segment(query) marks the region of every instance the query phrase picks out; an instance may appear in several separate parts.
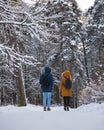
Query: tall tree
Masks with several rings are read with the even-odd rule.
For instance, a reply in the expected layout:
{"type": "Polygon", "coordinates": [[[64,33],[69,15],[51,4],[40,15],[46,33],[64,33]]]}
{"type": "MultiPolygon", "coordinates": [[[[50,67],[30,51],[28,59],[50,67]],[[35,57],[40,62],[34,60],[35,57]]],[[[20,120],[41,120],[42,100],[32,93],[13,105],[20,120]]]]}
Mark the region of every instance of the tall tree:
{"type": "MultiPolygon", "coordinates": [[[[13,76],[14,78],[15,76],[16,86],[18,91],[17,96],[18,94],[18,100],[19,106],[25,106],[26,104],[26,100],[25,87],[23,73],[23,65],[31,65],[35,67],[38,63],[36,60],[36,59],[35,55],[33,57],[31,52],[31,54],[28,53],[29,51],[33,51],[32,52],[34,51],[30,48],[34,48],[30,45],[28,44],[32,43],[33,45],[33,41],[32,41],[34,38],[39,40],[36,41],[40,42],[38,41],[40,40],[38,36],[39,32],[40,32],[40,35],[42,31],[40,31],[36,32],[38,24],[33,23],[33,22],[30,16],[29,17],[27,6],[23,6],[24,4],[20,1],[15,2],[18,4],[14,5],[10,5],[12,1],[6,1],[0,0],[0,25],[1,25],[0,27],[2,31],[0,33],[0,48],[2,60],[3,60],[5,56],[7,66],[5,71],[9,70],[9,72],[12,72],[13,76]],[[23,36],[27,37],[27,39],[26,40],[23,36]],[[30,40],[31,38],[32,40],[30,40]]],[[[38,9],[37,13],[39,11],[38,9]]],[[[40,27],[39,29],[41,29],[40,27]]],[[[2,65],[3,67],[3,64],[2,65]]],[[[2,70],[2,67],[1,68],[2,70]]]]}
{"type": "Polygon", "coordinates": [[[87,64],[88,72],[90,80],[90,83],[87,85],[85,87],[81,92],[80,97],[80,101],[83,103],[100,102],[102,102],[104,99],[104,89],[101,87],[104,86],[104,56],[103,58],[104,52],[104,1],[102,0],[95,0],[94,5],[90,8],[86,14],[87,20],[86,24],[84,24],[83,29],[84,43],[86,51],[87,64]]]}
{"type": "Polygon", "coordinates": [[[102,0],[95,0],[94,6],[92,7],[88,10],[89,16],[88,25],[86,26],[86,30],[87,34],[85,44],[86,42],[87,52],[87,58],[89,59],[88,62],[88,66],[90,74],[90,78],[92,78],[92,79],[97,81],[99,77],[100,78],[103,77],[103,73],[104,61],[103,54],[104,56],[104,28],[103,30],[104,21],[103,16],[104,18],[104,1],[102,0]]]}
{"type": "MultiPolygon", "coordinates": [[[[48,36],[49,40],[45,43],[46,50],[45,48],[46,54],[45,54],[47,58],[46,60],[45,58],[46,64],[50,65],[53,69],[54,74],[56,79],[55,86],[58,88],[59,81],[61,77],[60,77],[62,72],[66,69],[72,70],[71,71],[72,75],[74,78],[74,89],[75,89],[79,88],[76,86],[80,86],[83,73],[83,66],[80,60],[79,56],[81,55],[79,51],[78,50],[78,34],[80,30],[82,24],[80,23],[79,19],[78,19],[81,13],[79,9],[78,8],[76,1],[56,0],[54,1],[49,1],[46,3],[45,3],[46,5],[41,14],[42,18],[42,21],[44,18],[44,25],[47,29],[48,31],[51,35],[48,36]]],[[[76,94],[76,89],[75,92],[76,94]]]]}

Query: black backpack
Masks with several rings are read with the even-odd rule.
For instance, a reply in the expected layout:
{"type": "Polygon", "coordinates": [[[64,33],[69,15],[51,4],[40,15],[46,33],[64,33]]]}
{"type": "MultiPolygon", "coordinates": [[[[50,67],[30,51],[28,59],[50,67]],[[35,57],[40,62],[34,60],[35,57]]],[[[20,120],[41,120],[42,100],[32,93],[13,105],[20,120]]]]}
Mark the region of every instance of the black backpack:
{"type": "Polygon", "coordinates": [[[48,74],[47,76],[43,76],[42,85],[41,84],[42,89],[47,89],[49,85],[49,81],[48,74]]]}
{"type": "Polygon", "coordinates": [[[72,86],[72,82],[69,78],[65,78],[65,84],[64,85],[66,89],[70,89],[72,86]]]}

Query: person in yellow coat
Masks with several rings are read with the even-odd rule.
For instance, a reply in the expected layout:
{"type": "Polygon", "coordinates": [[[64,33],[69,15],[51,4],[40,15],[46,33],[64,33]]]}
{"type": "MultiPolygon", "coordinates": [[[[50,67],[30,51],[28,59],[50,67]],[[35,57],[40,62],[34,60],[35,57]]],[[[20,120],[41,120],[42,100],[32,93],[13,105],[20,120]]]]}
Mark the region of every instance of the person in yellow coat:
{"type": "Polygon", "coordinates": [[[69,105],[70,99],[72,96],[72,86],[71,84],[71,88],[66,88],[65,86],[66,78],[69,78],[71,81],[72,83],[72,78],[69,70],[67,70],[62,73],[62,78],[60,82],[59,91],[61,94],[63,98],[64,104],[64,109],[65,111],[69,111],[69,105]]]}

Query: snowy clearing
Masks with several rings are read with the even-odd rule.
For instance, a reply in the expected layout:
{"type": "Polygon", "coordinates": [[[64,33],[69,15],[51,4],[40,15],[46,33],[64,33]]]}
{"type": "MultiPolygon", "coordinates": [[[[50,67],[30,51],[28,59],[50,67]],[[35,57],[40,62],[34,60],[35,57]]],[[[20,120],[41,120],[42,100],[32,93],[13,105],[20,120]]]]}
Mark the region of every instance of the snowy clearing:
{"type": "Polygon", "coordinates": [[[41,106],[29,105],[25,107],[8,106],[0,107],[0,130],[104,130],[104,103],[100,104],[96,104],[92,103],[92,104],[80,106],[79,108],[75,109],[70,109],[70,111],[64,111],[63,108],[58,106],[52,107],[52,111],[43,111],[43,107],[41,106]]]}

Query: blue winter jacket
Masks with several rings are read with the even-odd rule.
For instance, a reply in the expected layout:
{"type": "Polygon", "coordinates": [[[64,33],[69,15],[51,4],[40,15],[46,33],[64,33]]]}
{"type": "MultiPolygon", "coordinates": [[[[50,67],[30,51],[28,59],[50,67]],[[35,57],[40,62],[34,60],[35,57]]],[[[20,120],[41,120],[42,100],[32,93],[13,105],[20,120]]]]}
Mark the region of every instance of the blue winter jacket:
{"type": "Polygon", "coordinates": [[[48,88],[47,89],[45,88],[42,89],[43,92],[52,92],[53,85],[54,81],[53,77],[51,73],[51,69],[47,66],[46,68],[45,66],[45,71],[40,77],[39,83],[42,85],[42,83],[44,76],[47,76],[48,74],[48,88]]]}

